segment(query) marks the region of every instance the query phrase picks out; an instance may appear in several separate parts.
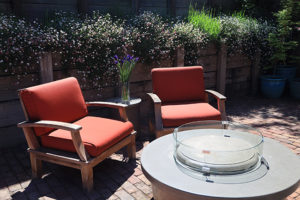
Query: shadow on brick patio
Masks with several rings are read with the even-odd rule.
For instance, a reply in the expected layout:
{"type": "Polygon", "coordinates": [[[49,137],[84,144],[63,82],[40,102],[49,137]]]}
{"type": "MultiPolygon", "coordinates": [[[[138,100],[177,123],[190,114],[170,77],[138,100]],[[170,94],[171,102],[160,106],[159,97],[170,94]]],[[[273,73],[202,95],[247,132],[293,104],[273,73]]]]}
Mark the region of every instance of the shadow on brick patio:
{"type": "MultiPolygon", "coordinates": [[[[124,161],[123,156],[121,151],[107,159],[94,168],[94,190],[88,194],[84,193],[81,187],[81,176],[79,170],[47,163],[43,163],[43,170],[44,174],[42,179],[37,179],[31,180],[31,171],[29,157],[26,151],[26,145],[21,145],[14,148],[4,149],[0,150],[0,199],[66,199],[136,199],[140,200],[145,199],[152,199],[151,183],[146,179],[141,170],[140,158],[143,147],[149,143],[148,141],[137,141],[137,161],[124,161]]],[[[257,128],[262,132],[264,136],[276,139],[288,147],[297,154],[300,155],[300,121],[300,105],[298,101],[287,98],[276,100],[272,100],[254,97],[232,98],[228,100],[227,105],[228,118],[233,121],[250,125],[257,128]]],[[[288,200],[292,199],[296,200],[300,199],[300,188],[288,197],[288,200]]]]}

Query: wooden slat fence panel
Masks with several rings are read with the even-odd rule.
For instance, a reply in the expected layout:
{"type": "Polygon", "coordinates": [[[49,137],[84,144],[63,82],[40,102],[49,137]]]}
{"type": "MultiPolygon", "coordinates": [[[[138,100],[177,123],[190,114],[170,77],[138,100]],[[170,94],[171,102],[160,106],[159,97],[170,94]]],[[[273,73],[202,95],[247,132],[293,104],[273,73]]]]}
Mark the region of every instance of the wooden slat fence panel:
{"type": "Polygon", "coordinates": [[[140,10],[143,11],[145,10],[150,11],[164,15],[166,15],[168,13],[167,9],[167,1],[165,0],[164,1],[160,0],[140,0],[140,10]]]}
{"type": "Polygon", "coordinates": [[[204,5],[208,5],[209,4],[209,0],[175,0],[176,10],[176,15],[179,16],[184,16],[188,14],[188,11],[190,4],[195,5],[197,5],[198,8],[202,8],[204,5]]]}
{"type": "Polygon", "coordinates": [[[141,7],[166,7],[167,5],[167,1],[165,0],[164,1],[160,0],[141,0],[140,3],[141,7]]]}
{"type": "Polygon", "coordinates": [[[203,66],[204,71],[207,72],[216,71],[217,69],[217,55],[207,55],[209,56],[204,56],[199,58],[197,62],[199,64],[197,65],[203,66]]]}
{"type": "Polygon", "coordinates": [[[22,4],[45,4],[60,5],[75,5],[77,4],[77,0],[62,0],[64,1],[58,0],[22,0],[22,4]]]}
{"type": "Polygon", "coordinates": [[[237,68],[241,67],[250,66],[251,64],[251,60],[244,55],[240,54],[235,54],[237,55],[228,56],[227,63],[227,67],[230,68],[237,68]]]}
{"type": "Polygon", "coordinates": [[[205,72],[204,75],[205,88],[209,88],[209,89],[213,88],[213,90],[216,86],[216,71],[212,72],[205,72]]]}
{"type": "Polygon", "coordinates": [[[77,0],[68,0],[64,1],[50,0],[22,0],[24,1],[18,3],[18,1],[14,0],[15,5],[17,3],[15,10],[14,9],[15,14],[31,19],[38,18],[38,19],[42,19],[48,14],[54,11],[58,11],[59,10],[77,12],[78,8],[77,7],[77,0]]]}
{"type": "Polygon", "coordinates": [[[221,0],[109,0],[111,1],[103,0],[87,0],[87,8],[83,8],[77,7],[81,5],[77,0],[24,0],[20,1],[16,0],[0,0],[0,11],[11,11],[12,7],[12,3],[20,2],[20,6],[16,6],[16,14],[26,17],[31,18],[43,18],[46,12],[54,10],[75,11],[88,11],[99,10],[103,12],[110,12],[114,13],[114,11],[118,13],[125,14],[136,12],[136,9],[142,10],[147,10],[151,11],[165,15],[170,14],[182,15],[186,15],[190,4],[196,4],[198,8],[202,8],[203,5],[211,5],[224,8],[226,9],[234,6],[235,0],[229,0],[225,1],[221,0]],[[138,2],[138,9],[135,4],[138,2]]]}
{"type": "Polygon", "coordinates": [[[130,14],[132,12],[132,8],[130,7],[122,8],[118,9],[114,9],[112,5],[112,7],[100,6],[95,5],[93,6],[89,6],[88,8],[88,12],[96,11],[100,11],[100,12],[105,14],[106,13],[112,13],[114,15],[118,14],[122,15],[125,14],[123,15],[130,14]]]}
{"type": "Polygon", "coordinates": [[[237,91],[241,94],[247,94],[250,92],[251,86],[251,70],[252,64],[248,58],[244,56],[240,55],[234,55],[236,56],[232,56],[228,57],[226,76],[226,90],[229,96],[234,95],[235,95],[237,91]]]}
{"type": "Polygon", "coordinates": [[[36,74],[32,74],[24,75],[23,76],[19,78],[16,76],[8,76],[0,77],[0,89],[11,90],[17,90],[22,88],[31,86],[39,84],[39,76],[37,72],[36,74]]]}
{"type": "Polygon", "coordinates": [[[11,12],[12,10],[12,9],[11,5],[10,0],[0,0],[0,12],[11,12]]]}
{"type": "Polygon", "coordinates": [[[132,4],[131,0],[113,0],[109,1],[105,0],[90,0],[88,4],[88,9],[89,13],[91,11],[98,10],[102,12],[110,12],[114,14],[127,14],[132,12],[132,4]]]}
{"type": "Polygon", "coordinates": [[[90,5],[94,5],[109,6],[119,4],[117,5],[124,6],[131,6],[131,0],[109,0],[111,1],[103,0],[89,0],[88,3],[90,5]]]}
{"type": "Polygon", "coordinates": [[[27,3],[29,4],[22,4],[21,7],[22,10],[21,10],[24,14],[25,15],[33,15],[31,16],[37,15],[37,16],[41,13],[45,13],[46,11],[50,12],[51,11],[62,10],[67,11],[71,11],[75,12],[77,11],[77,7],[76,4],[31,4],[27,3]]]}

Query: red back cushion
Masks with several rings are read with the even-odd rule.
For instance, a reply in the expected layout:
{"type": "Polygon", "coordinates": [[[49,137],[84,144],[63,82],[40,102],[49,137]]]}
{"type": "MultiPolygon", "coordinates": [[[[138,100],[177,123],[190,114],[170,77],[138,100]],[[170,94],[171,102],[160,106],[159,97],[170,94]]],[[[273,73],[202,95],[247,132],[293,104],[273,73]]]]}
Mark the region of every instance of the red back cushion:
{"type": "MultiPolygon", "coordinates": [[[[88,114],[87,107],[84,100],[80,87],[76,78],[72,77],[44,84],[28,88],[20,91],[20,98],[22,99],[30,121],[45,120],[50,120],[66,122],[72,122],[81,118],[88,114]]],[[[35,132],[37,136],[43,135],[53,130],[49,128],[35,128],[35,132]]]]}
{"type": "Polygon", "coordinates": [[[203,68],[200,66],[195,66],[193,67],[183,67],[161,68],[156,68],[152,69],[152,79],[153,93],[157,94],[160,99],[164,102],[187,101],[200,100],[204,100],[205,96],[204,89],[203,68]]]}

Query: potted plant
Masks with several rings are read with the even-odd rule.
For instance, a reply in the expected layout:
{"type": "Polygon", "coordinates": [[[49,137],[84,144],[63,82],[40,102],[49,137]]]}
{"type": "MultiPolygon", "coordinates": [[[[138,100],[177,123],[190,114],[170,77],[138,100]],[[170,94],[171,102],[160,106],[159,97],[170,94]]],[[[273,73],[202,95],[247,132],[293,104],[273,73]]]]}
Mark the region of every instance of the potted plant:
{"type": "Polygon", "coordinates": [[[130,99],[130,98],[129,79],[132,71],[136,64],[136,63],[139,59],[129,55],[126,56],[121,59],[120,60],[116,54],[114,57],[115,64],[117,65],[119,72],[119,78],[121,86],[121,101],[124,103],[129,103],[130,99]]]}
{"type": "Polygon", "coordinates": [[[295,78],[291,80],[290,83],[290,95],[295,98],[298,99],[300,99],[300,78],[295,78]]]}
{"type": "Polygon", "coordinates": [[[264,96],[272,98],[279,98],[282,94],[285,87],[285,83],[286,79],[291,80],[295,75],[296,71],[296,67],[288,65],[289,58],[289,51],[290,51],[297,47],[298,43],[299,42],[291,40],[292,30],[292,26],[295,24],[292,20],[292,14],[293,8],[296,2],[295,0],[283,0],[281,1],[283,9],[278,11],[275,15],[277,22],[277,31],[274,33],[270,33],[268,39],[270,45],[273,50],[273,54],[270,59],[272,63],[273,67],[273,75],[265,76],[261,76],[261,89],[264,96]]]}

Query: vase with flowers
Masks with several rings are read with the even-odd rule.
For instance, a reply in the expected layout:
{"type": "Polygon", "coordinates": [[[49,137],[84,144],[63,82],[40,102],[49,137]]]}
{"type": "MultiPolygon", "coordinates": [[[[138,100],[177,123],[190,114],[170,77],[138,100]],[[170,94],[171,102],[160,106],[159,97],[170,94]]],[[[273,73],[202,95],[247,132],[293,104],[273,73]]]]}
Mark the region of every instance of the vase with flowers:
{"type": "Polygon", "coordinates": [[[119,76],[121,88],[121,101],[124,103],[129,103],[130,99],[130,95],[129,80],[131,73],[136,64],[139,59],[139,58],[131,56],[131,55],[124,56],[123,58],[119,58],[116,54],[114,57],[115,64],[117,65],[119,72],[119,76]]]}

